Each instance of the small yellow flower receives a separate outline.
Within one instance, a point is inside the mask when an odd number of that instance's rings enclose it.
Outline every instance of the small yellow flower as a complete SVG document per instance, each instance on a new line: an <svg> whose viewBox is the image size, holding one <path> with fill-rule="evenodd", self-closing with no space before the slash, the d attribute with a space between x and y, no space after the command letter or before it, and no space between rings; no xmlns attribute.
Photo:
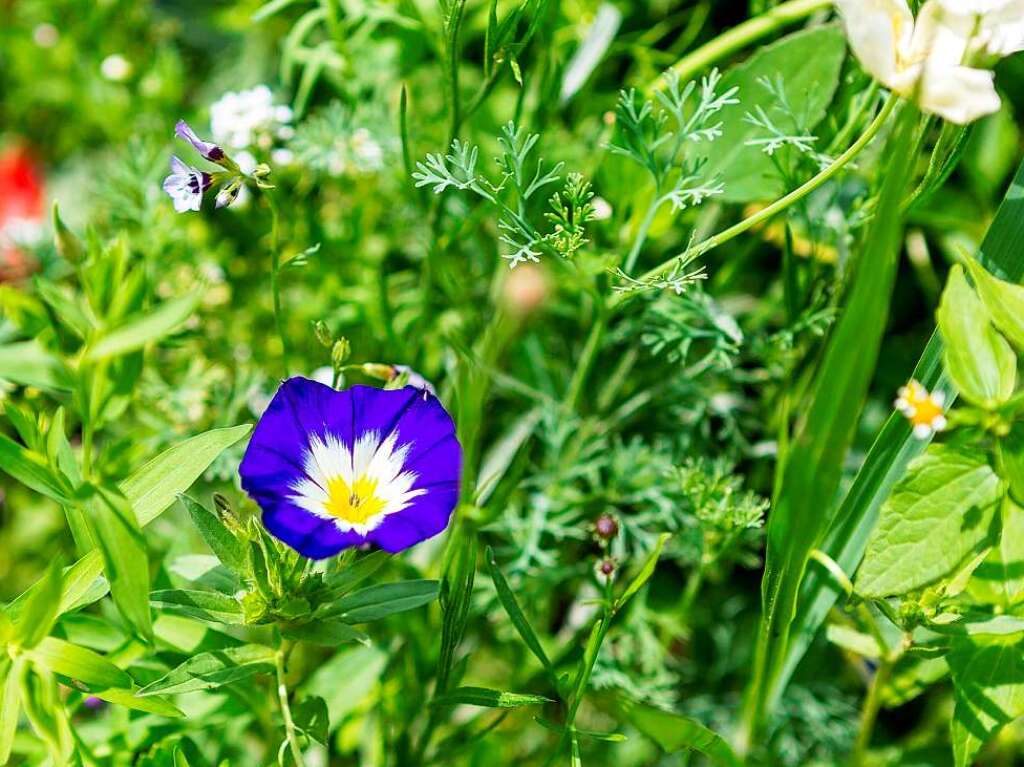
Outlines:
<svg viewBox="0 0 1024 767"><path fill-rule="evenodd" d="M895 408L907 417L913 427L913 435L920 439L926 439L945 428L947 423L943 408L945 399L944 393L940 392L931 393L921 384L915 380L911 380L907 385L900 388L894 404Z"/></svg>

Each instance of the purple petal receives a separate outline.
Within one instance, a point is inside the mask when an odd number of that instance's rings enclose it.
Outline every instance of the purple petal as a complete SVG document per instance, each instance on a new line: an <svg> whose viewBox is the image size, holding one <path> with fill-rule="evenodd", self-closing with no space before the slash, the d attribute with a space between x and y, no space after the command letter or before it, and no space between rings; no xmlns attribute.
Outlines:
<svg viewBox="0 0 1024 767"><path fill-rule="evenodd" d="M359 385L343 392L305 378L291 378L282 384L256 427L239 470L244 490L262 507L264 525L275 536L307 557L322 558L368 541L392 552L401 551L444 530L458 501L461 455L452 420L435 396L411 386L389 391ZM351 519L333 516L317 500L310 511L310 500L296 501L296 485L326 489L330 478L310 455L311 438L334 446L338 455L352 450L357 440L373 433L379 449L394 434L392 460L401 461L391 482L402 485L398 472L406 479L402 499L371 518L362 532L350 527Z"/></svg>

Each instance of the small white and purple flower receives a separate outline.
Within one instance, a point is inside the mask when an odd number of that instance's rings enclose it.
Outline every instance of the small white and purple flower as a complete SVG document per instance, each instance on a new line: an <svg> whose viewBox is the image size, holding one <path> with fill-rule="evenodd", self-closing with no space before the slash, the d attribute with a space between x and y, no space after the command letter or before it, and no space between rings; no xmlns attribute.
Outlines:
<svg viewBox="0 0 1024 767"><path fill-rule="evenodd" d="M191 210L196 211L200 210L204 192L212 185L212 175L199 170L186 164L177 157L172 156L170 163L172 173L163 182L163 189L172 198L175 210L180 213Z"/></svg>
<svg viewBox="0 0 1024 767"><path fill-rule="evenodd" d="M183 119L179 119L175 127L175 134L180 138L190 143L203 158L209 161L219 164L224 164L226 156L222 148L214 143L202 141L188 124Z"/></svg>
<svg viewBox="0 0 1024 767"><path fill-rule="evenodd" d="M391 553L402 551L445 530L458 501L462 454L451 417L433 394L410 385L393 391L358 385L343 392L299 376L284 381L258 423L239 469L243 488L261 506L263 523L272 534L307 558L328 558L349 547L371 544Z"/></svg>

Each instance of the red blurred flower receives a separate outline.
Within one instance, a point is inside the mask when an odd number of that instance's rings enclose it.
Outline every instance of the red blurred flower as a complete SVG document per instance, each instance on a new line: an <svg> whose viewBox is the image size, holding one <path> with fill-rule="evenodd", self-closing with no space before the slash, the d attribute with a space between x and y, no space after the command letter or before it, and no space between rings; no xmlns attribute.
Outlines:
<svg viewBox="0 0 1024 767"><path fill-rule="evenodd" d="M19 246L38 239L42 229L44 218L45 199L42 175L38 166L26 148L19 144L0 150L0 282L17 281L26 277L35 269L35 263Z"/></svg>

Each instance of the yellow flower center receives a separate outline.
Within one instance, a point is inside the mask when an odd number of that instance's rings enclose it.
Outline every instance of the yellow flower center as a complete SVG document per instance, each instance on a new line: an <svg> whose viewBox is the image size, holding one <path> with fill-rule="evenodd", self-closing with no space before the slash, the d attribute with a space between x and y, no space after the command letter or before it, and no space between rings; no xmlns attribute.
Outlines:
<svg viewBox="0 0 1024 767"><path fill-rule="evenodd" d="M364 524L384 509L385 501L376 495L377 481L364 475L356 479L351 488L341 476L328 480L327 489L328 498L324 505L326 512L351 524Z"/></svg>
<svg viewBox="0 0 1024 767"><path fill-rule="evenodd" d="M930 426L936 418L943 414L943 408L937 404L932 397L929 396L913 400L914 412L909 418L913 425L923 425Z"/></svg>

